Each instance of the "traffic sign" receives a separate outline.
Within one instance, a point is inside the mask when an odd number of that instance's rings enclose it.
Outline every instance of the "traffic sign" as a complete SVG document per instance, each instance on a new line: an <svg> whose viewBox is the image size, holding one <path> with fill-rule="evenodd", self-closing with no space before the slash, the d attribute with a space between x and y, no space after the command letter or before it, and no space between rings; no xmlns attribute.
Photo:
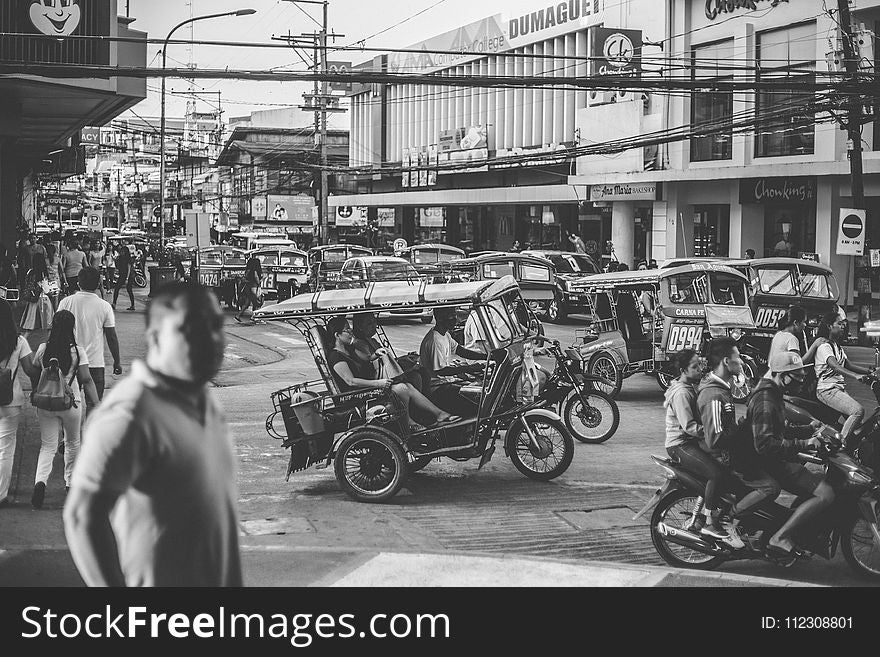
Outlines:
<svg viewBox="0 0 880 657"><path fill-rule="evenodd" d="M862 256L864 251L866 211L862 209L841 208L839 218L839 228L836 253L840 255L849 255Z"/></svg>
<svg viewBox="0 0 880 657"><path fill-rule="evenodd" d="M90 228L99 230L103 228L103 214L99 214L94 212L90 212L87 217L87 226Z"/></svg>
<svg viewBox="0 0 880 657"><path fill-rule="evenodd" d="M406 240L402 238L399 238L393 241L393 249L395 253L401 252L406 249L408 245Z"/></svg>
<svg viewBox="0 0 880 657"><path fill-rule="evenodd" d="M153 215L156 219L160 219L161 217L161 207L157 205L158 206L155 206L152 213Z"/></svg>

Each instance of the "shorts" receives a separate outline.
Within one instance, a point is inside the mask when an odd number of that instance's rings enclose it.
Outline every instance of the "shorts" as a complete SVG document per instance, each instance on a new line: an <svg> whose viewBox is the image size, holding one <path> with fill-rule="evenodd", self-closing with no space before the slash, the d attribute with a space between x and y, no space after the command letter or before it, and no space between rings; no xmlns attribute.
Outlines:
<svg viewBox="0 0 880 657"><path fill-rule="evenodd" d="M782 488L798 496L812 496L816 489L823 479L823 475L811 472L802 465L792 462L781 461L774 463L765 463L761 465L770 476L774 478Z"/></svg>
<svg viewBox="0 0 880 657"><path fill-rule="evenodd" d="M464 417L472 417L476 415L477 409L476 403L465 397L460 392L461 386L453 384L445 383L434 388L428 396L431 401L439 408L448 413L458 415Z"/></svg>

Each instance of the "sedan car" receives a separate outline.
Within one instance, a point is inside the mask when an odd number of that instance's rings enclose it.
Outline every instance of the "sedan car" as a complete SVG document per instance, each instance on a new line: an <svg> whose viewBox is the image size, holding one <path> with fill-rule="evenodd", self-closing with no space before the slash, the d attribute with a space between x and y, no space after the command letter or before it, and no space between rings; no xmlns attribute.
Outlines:
<svg viewBox="0 0 880 657"><path fill-rule="evenodd" d="M416 285L420 285L424 279L412 264L402 258L386 256L362 256L350 258L344 263L339 273L339 278L335 285L338 288L344 288L365 287L370 284L375 284L381 286L385 283L394 282L399 283L404 281ZM404 310L396 310L389 313L383 313L379 316L398 318L420 318L424 323L429 323L432 318L430 312L419 310L412 311Z"/></svg>

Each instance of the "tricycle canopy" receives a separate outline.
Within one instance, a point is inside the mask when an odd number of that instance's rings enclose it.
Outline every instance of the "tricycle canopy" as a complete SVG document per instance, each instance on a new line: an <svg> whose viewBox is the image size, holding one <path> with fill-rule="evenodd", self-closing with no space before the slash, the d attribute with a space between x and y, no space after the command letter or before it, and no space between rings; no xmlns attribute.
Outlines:
<svg viewBox="0 0 880 657"><path fill-rule="evenodd" d="M423 281L419 283L379 282L369 284L365 287L352 289L321 290L313 293L301 294L279 304L263 307L254 313L254 319L277 320L302 319L365 312L389 312L399 310L410 310L487 303L519 289L514 277L507 276L494 281L434 284Z"/></svg>

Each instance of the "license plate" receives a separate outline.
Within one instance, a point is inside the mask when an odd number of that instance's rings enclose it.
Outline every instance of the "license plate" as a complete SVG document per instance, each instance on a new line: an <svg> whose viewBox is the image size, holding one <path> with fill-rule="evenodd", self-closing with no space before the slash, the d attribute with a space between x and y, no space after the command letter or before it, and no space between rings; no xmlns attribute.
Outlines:
<svg viewBox="0 0 880 657"><path fill-rule="evenodd" d="M219 272L200 272L199 277L199 281L201 285L208 287L219 287Z"/></svg>
<svg viewBox="0 0 880 657"><path fill-rule="evenodd" d="M698 350L701 341L703 330L703 325L673 324L670 328L669 336L666 347L667 351L676 352L686 349L691 349Z"/></svg>

